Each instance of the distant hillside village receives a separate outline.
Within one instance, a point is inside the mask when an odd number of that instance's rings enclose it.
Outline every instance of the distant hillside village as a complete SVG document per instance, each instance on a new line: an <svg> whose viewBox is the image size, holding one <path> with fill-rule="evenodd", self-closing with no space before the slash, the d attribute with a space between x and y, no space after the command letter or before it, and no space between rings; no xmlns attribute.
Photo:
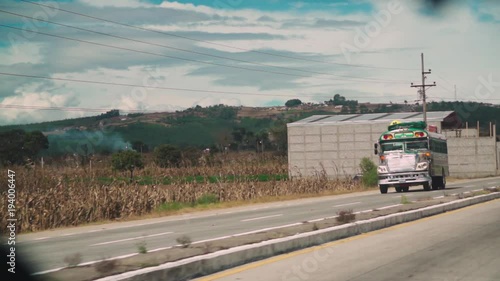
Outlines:
<svg viewBox="0 0 500 281"><path fill-rule="evenodd" d="M180 111L172 112L138 113L124 114L117 109L95 116L21 125L0 126L0 143L3 135L8 140L14 135L21 135L25 132L40 131L48 140L48 147L41 152L46 156L67 154L76 152L80 154L109 154L117 151L131 148L138 151L147 152L161 145L166 144L182 147L189 147L201 150L208 148L212 151L272 151L286 156L287 146L287 123L316 115L383 113L406 112L422 112L422 105L413 102L393 103L361 103L356 100L350 100L340 95L335 95L332 99L319 103L303 102L299 99L291 99L285 102L283 106L257 107L216 105L205 107L197 106ZM457 101L455 102L431 102L427 104L428 111L455 111L464 124L475 124L479 122L485 131L489 122L500 123L500 105ZM82 141L88 141L87 146L82 148ZM39 136L26 134L25 137ZM46 147L45 143L40 147Z"/></svg>

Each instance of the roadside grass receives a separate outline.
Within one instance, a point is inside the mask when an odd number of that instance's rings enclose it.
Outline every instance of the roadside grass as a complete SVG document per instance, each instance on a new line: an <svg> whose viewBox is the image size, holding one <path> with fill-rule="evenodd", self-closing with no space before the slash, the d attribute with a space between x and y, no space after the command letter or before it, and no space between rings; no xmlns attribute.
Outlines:
<svg viewBox="0 0 500 281"><path fill-rule="evenodd" d="M338 216L337 216L336 220L341 223L348 223L354 221L356 217L356 213L355 215L352 209L348 209L350 210L342 210L338 212L337 213Z"/></svg>
<svg viewBox="0 0 500 281"><path fill-rule="evenodd" d="M139 254L146 254L148 252L147 248L147 244L145 240L142 241L136 244L138 251Z"/></svg>
<svg viewBox="0 0 500 281"><path fill-rule="evenodd" d="M402 195L401 197L400 204L406 205L404 204L409 204L412 202L406 197L408 196Z"/></svg>
<svg viewBox="0 0 500 281"><path fill-rule="evenodd" d="M158 207L157 211L161 213L176 211L189 208L205 208L211 205L214 205L220 203L219 198L214 194L204 194L194 202L193 203L175 202L167 202L162 204Z"/></svg>
<svg viewBox="0 0 500 281"><path fill-rule="evenodd" d="M367 188L362 187L352 190L331 190L315 193L294 194L277 196L264 196L247 200L238 200L199 205L177 202L170 202L162 204L154 211L150 213L139 215L132 215L113 220L107 219L80 224L79 226L94 226L118 222L116 221L124 222L148 219L160 218L166 216L188 214L197 212L232 208L237 207L243 207L268 203L314 198L328 196L334 196L359 192L363 192L369 190L378 190L378 187L373 187ZM72 228L75 226L62 226L57 229L67 229ZM35 233L39 231L28 231L24 233Z"/></svg>
<svg viewBox="0 0 500 281"><path fill-rule="evenodd" d="M244 181L249 182L283 181L288 180L288 174L259 174L257 175L234 175L212 176L204 176L200 175L196 176L172 177L163 177L141 176L137 176L133 178L133 181L141 185L149 185L156 184L169 185L177 183L207 183L230 182ZM109 185L120 182L127 183L130 179L127 177L98 177L97 180L102 184ZM92 179L87 178L86 181L90 181Z"/></svg>
<svg viewBox="0 0 500 281"><path fill-rule="evenodd" d="M80 253L75 253L64 257L63 261L66 263L67 267L75 267L79 265L82 261L82 254Z"/></svg>

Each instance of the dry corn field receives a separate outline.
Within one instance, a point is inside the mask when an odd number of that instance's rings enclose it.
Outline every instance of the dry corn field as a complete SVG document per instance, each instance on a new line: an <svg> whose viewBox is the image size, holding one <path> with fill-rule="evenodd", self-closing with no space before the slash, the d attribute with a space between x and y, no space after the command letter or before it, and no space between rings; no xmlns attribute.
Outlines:
<svg viewBox="0 0 500 281"><path fill-rule="evenodd" d="M129 183L121 181L104 184L98 180L98 176L120 176L122 173L113 172L105 160L91 169L87 168L66 166L46 165L43 170L39 166L32 169L21 167L8 167L16 172L16 201L17 229L18 233L43 230L66 226L74 226L87 223L145 215L155 212L163 203L180 202L188 203L194 202L203 195L214 194L220 202L253 200L265 197L287 196L359 189L360 186L348 181L330 181L320 174L315 178L288 180L274 180L262 182L243 179L215 182L174 182L168 185L158 184L141 185L136 182ZM269 158L271 159L227 161L221 165L162 169L148 163L142 171L137 171L137 175L157 177L166 176L205 175L249 175L272 174L287 174L286 159ZM7 180L7 170L3 169L0 176L2 199L0 205L0 210L7 210L6 184ZM2 211L1 222L3 226L7 224L7 213Z"/></svg>

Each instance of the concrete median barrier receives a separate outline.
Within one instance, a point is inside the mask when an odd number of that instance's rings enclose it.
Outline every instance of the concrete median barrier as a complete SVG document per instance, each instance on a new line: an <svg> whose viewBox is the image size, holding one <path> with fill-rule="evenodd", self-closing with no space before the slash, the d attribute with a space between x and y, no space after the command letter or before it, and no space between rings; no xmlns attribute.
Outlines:
<svg viewBox="0 0 500 281"><path fill-rule="evenodd" d="M197 256L174 262L170 262L157 266L145 268L99 279L101 281L121 280L126 281L154 281L185 280L213 273L250 262L309 247L352 236L431 216L488 201L500 198L500 192L494 192L488 194L462 199L414 210L392 214L367 220L359 221L323 229L265 241L219 251L205 255Z"/></svg>

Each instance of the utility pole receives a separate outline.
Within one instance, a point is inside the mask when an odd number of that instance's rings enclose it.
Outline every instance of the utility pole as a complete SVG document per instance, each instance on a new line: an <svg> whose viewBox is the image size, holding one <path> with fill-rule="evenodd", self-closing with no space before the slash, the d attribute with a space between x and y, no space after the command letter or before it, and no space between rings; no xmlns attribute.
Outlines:
<svg viewBox="0 0 500 281"><path fill-rule="evenodd" d="M454 93L455 101L457 101L457 88L455 83L454 88Z"/></svg>
<svg viewBox="0 0 500 281"><path fill-rule="evenodd" d="M411 83L411 87L420 87L421 89L420 94L421 92L423 104L423 114L424 122L427 123L427 111L425 87L429 87L436 86L436 81L435 83L426 85L425 83L426 75L431 73L431 69L428 70L430 71L425 71L424 68L424 55L425 54L421 53L421 63L422 73L421 71L422 79L422 84L420 85L413 85L413 83Z"/></svg>

